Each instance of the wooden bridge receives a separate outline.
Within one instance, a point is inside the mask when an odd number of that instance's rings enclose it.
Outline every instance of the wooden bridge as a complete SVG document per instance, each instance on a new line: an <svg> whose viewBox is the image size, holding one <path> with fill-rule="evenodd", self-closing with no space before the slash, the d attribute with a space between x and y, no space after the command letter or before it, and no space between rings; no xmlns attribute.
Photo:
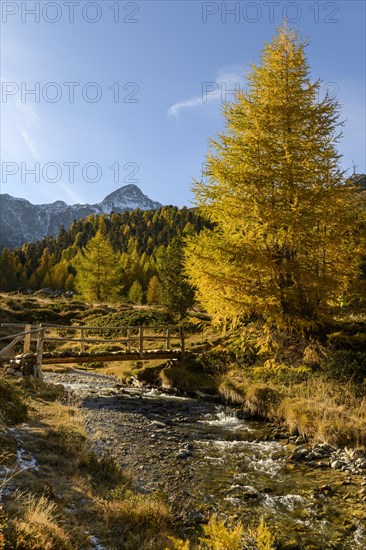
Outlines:
<svg viewBox="0 0 366 550"><path fill-rule="evenodd" d="M2 323L0 327L17 328L18 332L0 338L0 341L12 340L0 352L0 363L15 364L16 361L23 366L33 370L35 378L42 378L42 364L53 364L103 362L119 361L169 359L181 359L185 352L185 339L183 327L179 326L155 327L142 326L136 327L103 327L81 326L68 326L49 324L40 324L34 325L28 324ZM88 347L96 344L105 347L105 351L88 351ZM55 350L55 346L62 346L71 342L71 346L66 349L59 348ZM15 356L15 349L22 345L22 353ZM117 347L117 350L109 351L108 347ZM99 337L104 332L109 337ZM35 343L35 348L32 353L32 347Z"/></svg>

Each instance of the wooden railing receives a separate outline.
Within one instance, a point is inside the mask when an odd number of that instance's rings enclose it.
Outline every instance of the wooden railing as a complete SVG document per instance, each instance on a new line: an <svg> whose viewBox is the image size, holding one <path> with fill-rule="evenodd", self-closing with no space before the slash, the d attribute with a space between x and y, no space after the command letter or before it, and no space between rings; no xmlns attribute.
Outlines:
<svg viewBox="0 0 366 550"><path fill-rule="evenodd" d="M185 352L185 339L183 327L179 326L157 327L142 326L136 327L103 327L81 326L67 326L51 324L39 324L35 326L29 324L1 323L1 327L24 327L23 331L0 338L0 341L13 340L0 351L0 362L6 361L11 357L10 353L16 345L23 341L23 354L31 353L31 343L36 341L34 376L42 379L42 361L45 342L66 343L64 342L79 343L80 354L85 354L89 344L121 344L125 346L125 351L121 350L125 355L126 361L132 355L141 359L151 359L155 357L147 355L152 351L150 345L155 342L164 343L164 354L179 352L182 357ZM93 335L87 336L87 332L116 332L116 337L103 338ZM109 356L107 350L99 360L119 360ZM75 335L57 335L66 331L80 333ZM70 352L70 358L64 362L70 362L74 357ZM121 333L126 333L125 337L120 337ZM62 362L61 358L57 358L57 362ZM174 344L179 347L173 348Z"/></svg>

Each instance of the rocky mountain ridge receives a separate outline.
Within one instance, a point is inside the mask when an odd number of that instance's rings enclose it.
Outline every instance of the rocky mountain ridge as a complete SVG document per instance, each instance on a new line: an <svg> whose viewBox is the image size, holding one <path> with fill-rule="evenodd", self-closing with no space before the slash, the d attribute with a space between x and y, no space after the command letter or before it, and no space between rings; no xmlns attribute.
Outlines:
<svg viewBox="0 0 366 550"><path fill-rule="evenodd" d="M20 246L25 242L34 242L46 236L56 236L62 226L67 230L75 220L79 220L93 214L99 215L114 212L119 213L123 211L136 209L145 210L155 210L162 206L159 202L149 199L136 185L130 184L116 190L105 197L100 203L92 204L80 204L68 205L60 200L50 204L35 205L24 199L14 197L8 194L0 194L0 248L8 247L10 249Z"/></svg>

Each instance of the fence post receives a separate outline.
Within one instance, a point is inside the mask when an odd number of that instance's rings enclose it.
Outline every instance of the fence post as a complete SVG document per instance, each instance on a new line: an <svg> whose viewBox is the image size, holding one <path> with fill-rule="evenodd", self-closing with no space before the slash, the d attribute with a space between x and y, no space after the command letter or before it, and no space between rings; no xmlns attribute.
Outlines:
<svg viewBox="0 0 366 550"><path fill-rule="evenodd" d="M36 363L34 369L34 374L35 378L43 379L42 364L43 345L44 341L44 329L43 329L38 332L37 344L36 355ZM41 325L39 325L39 328L41 328Z"/></svg>
<svg viewBox="0 0 366 550"><path fill-rule="evenodd" d="M170 328L168 328L166 332L166 349L169 350L171 349L171 335Z"/></svg>
<svg viewBox="0 0 366 550"><path fill-rule="evenodd" d="M181 353L183 359L185 352L185 342L184 329L181 325L179 328L180 336L180 341Z"/></svg>
<svg viewBox="0 0 366 550"><path fill-rule="evenodd" d="M131 330L129 327L127 330L127 351L130 352L131 352Z"/></svg>
<svg viewBox="0 0 366 550"><path fill-rule="evenodd" d="M31 336L30 332L29 334L24 335L24 339L23 352L25 354L30 352ZM33 325L27 324L25 326L25 332L30 331Z"/></svg>
<svg viewBox="0 0 366 550"><path fill-rule="evenodd" d="M142 359L143 355L143 350L144 352L143 345L143 327L140 326L139 329L139 346L140 356Z"/></svg>
<svg viewBox="0 0 366 550"><path fill-rule="evenodd" d="M80 336L81 340L80 345L80 352L83 353L85 352L85 344L83 340L85 336L85 332L83 328L81 328L80 331Z"/></svg>

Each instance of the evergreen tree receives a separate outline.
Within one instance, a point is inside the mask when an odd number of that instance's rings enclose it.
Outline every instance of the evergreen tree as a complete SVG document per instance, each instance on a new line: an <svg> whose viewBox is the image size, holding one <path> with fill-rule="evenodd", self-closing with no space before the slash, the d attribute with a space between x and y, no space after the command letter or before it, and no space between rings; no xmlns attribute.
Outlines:
<svg viewBox="0 0 366 550"><path fill-rule="evenodd" d="M45 248L43 252L42 256L40 260L39 266L36 272L37 286L48 287L52 286L52 279L51 274L54 264L54 258L53 254L50 254L49 249Z"/></svg>
<svg viewBox="0 0 366 550"><path fill-rule="evenodd" d="M74 280L74 276L70 273L67 278L65 282L64 289L67 290L74 290L75 288Z"/></svg>
<svg viewBox="0 0 366 550"><path fill-rule="evenodd" d="M117 263L116 259L116 255L106 237L98 230L95 236L91 239L81 255L77 258L76 263L77 274L76 283L76 288L86 300L99 302L108 301L115 301L117 297L119 289L118 283L119 279L118 273L116 267ZM71 283L67 278L67 287Z"/></svg>
<svg viewBox="0 0 366 550"><path fill-rule="evenodd" d="M279 30L272 43L265 45L260 65L251 67L248 91L238 93L234 101L225 105L226 129L211 144L207 160L207 181L196 182L194 187L197 203L204 215L215 227L187 240L186 270L192 283L198 288L198 298L217 321L236 320L255 312L266 320L267 326L307 329L321 322L343 293L350 293L352 281L359 277L360 253L364 244L361 233L356 231L356 220L360 213L361 194L345 182L335 147L340 137L338 117L339 103L328 95L319 100L320 82L311 83L304 48L306 44L296 33L285 26Z"/></svg>
<svg viewBox="0 0 366 550"><path fill-rule="evenodd" d="M68 268L68 264L67 260L61 260L54 268L52 274L52 280L54 288L60 289L64 289L66 281L70 273L69 274Z"/></svg>
<svg viewBox="0 0 366 550"><path fill-rule="evenodd" d="M28 286L38 290L41 286L51 285L55 288L62 288L61 282L69 277L65 272L65 264L70 275L76 275L69 270L76 257L87 245L90 239L94 237L98 229L106 237L112 246L114 251L122 254L121 265L123 292L127 296L132 283L137 279L145 292L152 276L156 274L156 269L154 257L161 246L166 247L176 235L181 235L190 227L199 231L204 222L194 209L189 209L184 208L180 210L175 207L164 207L156 211L129 211L118 214L114 213L99 216L91 215L84 219L75 221L67 231L62 226L57 237L46 237L35 243L26 243L22 247L11 252L15 263L16 275L13 287ZM42 265L44 261L43 256L46 248L52 260L48 276Z"/></svg>
<svg viewBox="0 0 366 550"><path fill-rule="evenodd" d="M181 238L175 237L167 248L160 251L158 258L158 269L160 285L160 303L167 308L168 311L179 318L183 318L188 310L194 303L194 292L193 288L188 282L186 277L183 272L184 260L184 256L182 242Z"/></svg>
<svg viewBox="0 0 366 550"><path fill-rule="evenodd" d="M143 294L144 296L143 290L141 285L138 281L134 281L130 289L128 296L129 301L134 304L141 304L143 301Z"/></svg>
<svg viewBox="0 0 366 550"><path fill-rule="evenodd" d="M13 290L16 286L16 277L15 262L14 258L12 254L6 246L2 251L0 257L0 291L8 291Z"/></svg>
<svg viewBox="0 0 366 550"><path fill-rule="evenodd" d="M155 275L150 279L147 291L147 303L150 305L154 305L159 304L160 300L160 284L158 279Z"/></svg>

